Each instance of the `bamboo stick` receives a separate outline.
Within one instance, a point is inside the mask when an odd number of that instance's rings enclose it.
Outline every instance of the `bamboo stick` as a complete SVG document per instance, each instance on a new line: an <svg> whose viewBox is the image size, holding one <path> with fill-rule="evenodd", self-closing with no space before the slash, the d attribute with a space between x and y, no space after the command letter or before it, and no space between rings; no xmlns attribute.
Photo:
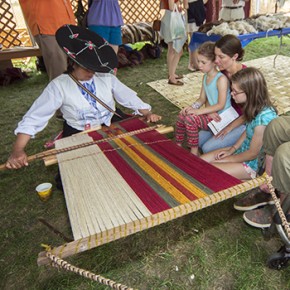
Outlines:
<svg viewBox="0 0 290 290"><path fill-rule="evenodd" d="M56 154L53 155L48 158L45 158L43 159L45 166L48 166L58 163L57 157ZM156 129L156 131L157 131L161 134L165 134L170 133L174 131L174 129L171 125L170 127L161 127Z"/></svg>
<svg viewBox="0 0 290 290"><path fill-rule="evenodd" d="M155 130L163 132L165 132L160 134L165 134L173 131L173 127L165 127L165 125L156 125L154 126L130 132L126 132L126 133L110 137L99 140L89 142L82 144L61 149L53 149L45 151L27 157L29 163L30 162L39 159L43 159L46 166L51 165L56 163L56 154L63 153L68 151L77 149L89 146L103 142L107 142L116 138L122 138L122 137L135 135L139 133ZM0 171L6 170L7 169L5 163L0 165ZM167 129L164 128L169 128Z"/></svg>

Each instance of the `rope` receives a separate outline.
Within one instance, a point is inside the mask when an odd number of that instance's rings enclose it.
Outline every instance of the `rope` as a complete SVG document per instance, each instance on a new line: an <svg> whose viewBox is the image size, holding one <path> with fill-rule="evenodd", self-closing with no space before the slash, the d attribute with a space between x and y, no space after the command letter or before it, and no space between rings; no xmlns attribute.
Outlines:
<svg viewBox="0 0 290 290"><path fill-rule="evenodd" d="M118 147L111 149L105 149L101 151L96 153L96 152L91 153L83 154L79 156L71 158L68 158L64 160L60 161L58 161L58 165L59 164L74 160L90 156L95 156L95 155L107 153L112 152L119 150L124 150L125 148L138 147L143 146L143 144L148 145L156 144L159 143L172 142L172 141L168 139L166 140L161 140L149 142L143 142L142 144L138 143L131 144Z"/></svg>
<svg viewBox="0 0 290 290"><path fill-rule="evenodd" d="M110 287L113 289L124 290L135 290L132 288L127 287L129 286L123 285L114 281L95 274L91 272L77 267L70 264L64 260L54 255L47 251L46 255L52 262L52 266L56 268L61 268L65 270L73 272L79 275L97 282Z"/></svg>
<svg viewBox="0 0 290 290"><path fill-rule="evenodd" d="M266 174L265 175L265 176L268 188L269 188L271 195L273 199L279 215L281 219L283 227L285 228L288 237L290 240L290 228L287 220L280 203L278 198L277 197L275 193L275 190L271 182L273 178Z"/></svg>
<svg viewBox="0 0 290 290"><path fill-rule="evenodd" d="M88 142L77 145L74 145L69 147L58 149L51 150L44 152L39 153L34 155L36 159L38 159L61 153L62 153L86 147L100 143L104 142L108 142L118 138L123 138L125 137L147 132L152 131L163 126L164 125L157 125L145 128L136 130L130 132L126 132L122 134L105 138L98 140Z"/></svg>

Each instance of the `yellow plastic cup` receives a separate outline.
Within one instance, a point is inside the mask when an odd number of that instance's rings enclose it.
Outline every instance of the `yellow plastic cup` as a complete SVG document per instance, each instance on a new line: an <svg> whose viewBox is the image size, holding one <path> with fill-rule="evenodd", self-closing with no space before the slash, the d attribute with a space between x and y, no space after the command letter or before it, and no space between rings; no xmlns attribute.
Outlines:
<svg viewBox="0 0 290 290"><path fill-rule="evenodd" d="M36 188L36 190L39 196L42 201L47 201L51 195L52 189L52 184L50 183L41 183L43 184L39 184Z"/></svg>

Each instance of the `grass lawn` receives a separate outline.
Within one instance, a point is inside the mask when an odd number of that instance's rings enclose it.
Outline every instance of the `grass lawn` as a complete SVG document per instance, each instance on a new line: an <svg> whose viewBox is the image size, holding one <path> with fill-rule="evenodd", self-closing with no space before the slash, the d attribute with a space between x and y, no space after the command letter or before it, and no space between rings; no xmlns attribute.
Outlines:
<svg viewBox="0 0 290 290"><path fill-rule="evenodd" d="M234 210L232 205L235 199L231 199L184 217L72 257L66 260L73 264L134 288L143 289L172 289L176 290L203 289L230 290L237 289L290 290L290 267L280 271L270 270L266 265L267 258L277 250L282 243L278 235L267 241L260 230L247 226L242 219L242 213ZM65 235L72 238L66 207L63 194L54 187L52 197L46 202L40 201L34 189L40 182L54 182L54 177L57 171L57 164L46 168L41 161L35 161L26 168L16 171L0 171L0 178L0 223L1 227L0 244L0 289L108 289L108 288L72 273L56 269L49 266L38 267L36 263L38 253L42 250L41 243L58 246L64 243L63 238L55 234L39 221L41 217L57 228ZM47 83L47 76L32 70L29 79L1 88L0 95L1 129L0 150L0 163L5 163L15 138L13 131L17 124ZM167 77L166 60L166 50L158 60L146 60L142 65L131 68L119 69L118 74L119 79L136 91L143 100L151 104L155 112L163 116L162 124L173 125L179 110L145 83ZM279 39L273 37L254 41L246 47L245 60L276 54L279 44ZM48 125L27 147L27 153L31 155L44 150L43 144L61 130L62 123L53 118ZM188 54L184 53L179 66L178 73L188 73L187 68ZM285 42L288 46L282 47L281 54L290 56L290 40L285 38Z"/></svg>

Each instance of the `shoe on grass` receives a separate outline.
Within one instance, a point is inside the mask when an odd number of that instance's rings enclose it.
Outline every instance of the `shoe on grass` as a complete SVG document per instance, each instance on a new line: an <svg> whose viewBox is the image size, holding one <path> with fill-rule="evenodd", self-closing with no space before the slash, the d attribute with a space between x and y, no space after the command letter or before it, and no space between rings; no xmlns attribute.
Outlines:
<svg viewBox="0 0 290 290"><path fill-rule="evenodd" d="M263 192L264 191L259 190L257 190L252 191L244 197L238 200L234 203L234 207L236 210L243 211L247 211L255 209L262 206L274 204L271 194Z"/></svg>
<svg viewBox="0 0 290 290"><path fill-rule="evenodd" d="M248 211L243 214L243 218L246 223L254 227L259 228L266 228L270 227L273 220L274 213L276 212L276 206L274 205L267 205L265 207Z"/></svg>

